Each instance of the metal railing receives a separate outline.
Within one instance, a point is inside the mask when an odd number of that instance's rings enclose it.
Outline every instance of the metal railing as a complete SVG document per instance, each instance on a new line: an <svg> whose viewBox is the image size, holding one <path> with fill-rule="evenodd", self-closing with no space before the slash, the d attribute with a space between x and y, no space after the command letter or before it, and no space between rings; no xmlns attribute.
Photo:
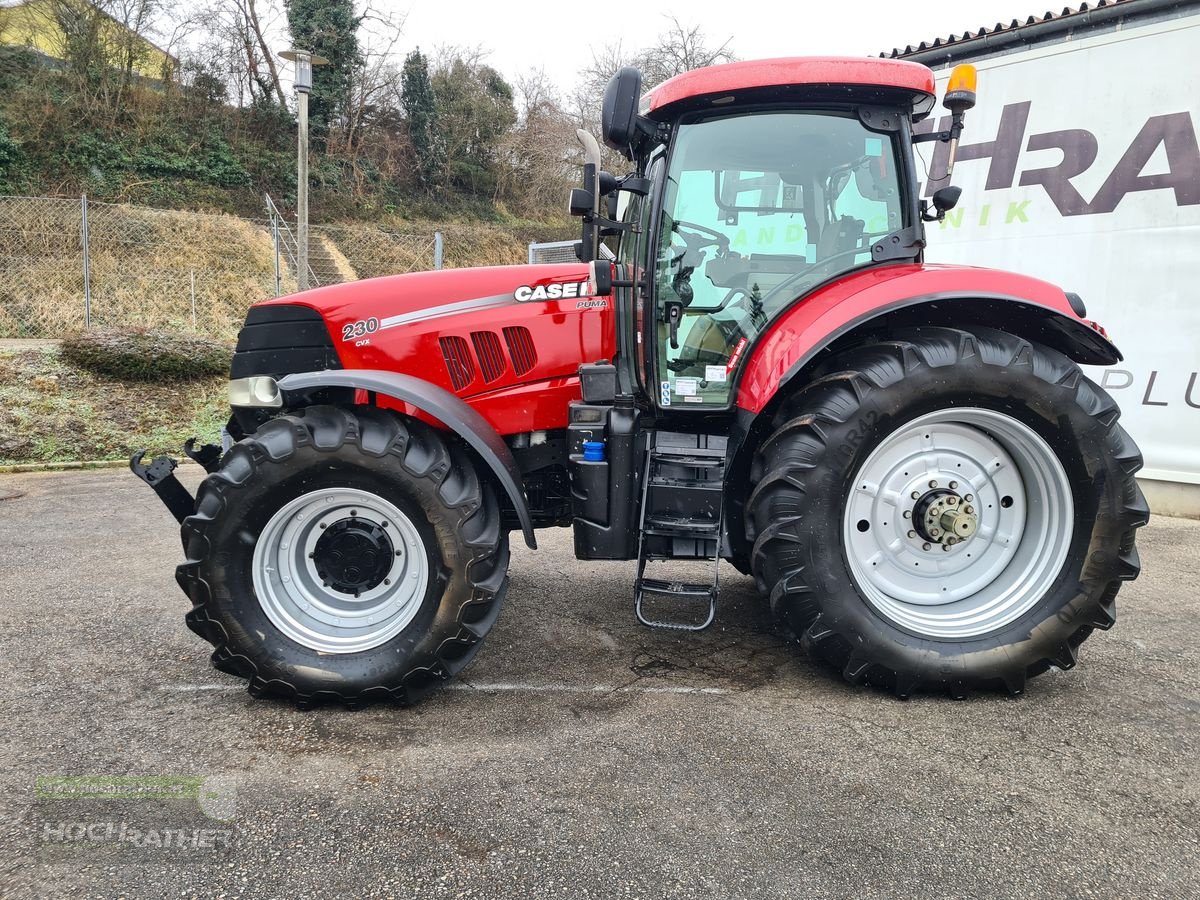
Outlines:
<svg viewBox="0 0 1200 900"><path fill-rule="evenodd" d="M271 226L275 259L274 263L276 286L276 296L280 296L281 264L281 251L286 255L288 267L293 274L298 276L299 266L299 244L289 225L269 194L264 194L265 205ZM309 275L308 283L312 287L320 286L321 282L313 270L310 259L307 266Z"/></svg>

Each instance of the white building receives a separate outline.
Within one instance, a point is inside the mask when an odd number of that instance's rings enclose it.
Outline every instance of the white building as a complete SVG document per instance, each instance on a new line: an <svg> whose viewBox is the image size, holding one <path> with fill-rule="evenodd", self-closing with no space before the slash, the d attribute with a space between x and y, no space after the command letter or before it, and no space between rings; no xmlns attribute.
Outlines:
<svg viewBox="0 0 1200 900"><path fill-rule="evenodd" d="M1082 295L1090 316L1103 324L1126 358L1116 366L1088 371L1121 403L1124 424L1143 449L1146 465L1141 475L1153 511L1200 516L1200 141L1200 0L1102 0L1098 3L895 50L885 55L921 62L935 69L943 83L953 65L968 61L979 68L978 105L969 115L952 181L964 188L959 207L929 233L927 260L985 265L1033 274ZM944 171L946 144L917 145L933 175Z"/></svg>

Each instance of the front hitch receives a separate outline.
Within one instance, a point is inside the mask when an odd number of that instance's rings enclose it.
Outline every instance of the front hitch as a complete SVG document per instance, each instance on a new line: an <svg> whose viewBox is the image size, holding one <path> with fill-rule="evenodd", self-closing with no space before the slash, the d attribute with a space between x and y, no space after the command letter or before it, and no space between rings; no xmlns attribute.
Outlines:
<svg viewBox="0 0 1200 900"><path fill-rule="evenodd" d="M131 471L153 489L160 499L179 523L195 512L195 500L185 487L175 478L174 471L178 465L177 461L167 456L156 457L150 464L142 462L147 451L141 450L132 456L130 462Z"/></svg>

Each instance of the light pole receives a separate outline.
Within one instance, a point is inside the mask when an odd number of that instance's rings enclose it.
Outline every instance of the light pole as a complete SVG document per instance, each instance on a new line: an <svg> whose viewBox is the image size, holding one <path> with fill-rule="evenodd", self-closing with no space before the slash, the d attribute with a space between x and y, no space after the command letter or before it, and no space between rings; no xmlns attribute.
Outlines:
<svg viewBox="0 0 1200 900"><path fill-rule="evenodd" d="M299 290L304 290L309 287L308 244L308 97L312 87L312 66L328 64L327 59L302 50L291 50L280 53L281 58L294 62L294 88L296 93L298 125L297 190L297 278Z"/></svg>

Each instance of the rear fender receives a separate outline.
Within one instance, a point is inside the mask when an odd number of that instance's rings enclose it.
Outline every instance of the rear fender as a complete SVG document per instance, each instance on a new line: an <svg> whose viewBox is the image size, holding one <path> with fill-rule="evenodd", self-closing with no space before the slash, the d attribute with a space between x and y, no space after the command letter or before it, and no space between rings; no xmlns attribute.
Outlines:
<svg viewBox="0 0 1200 900"><path fill-rule="evenodd" d="M521 486L521 474L510 449L503 439L479 413L461 399L442 388L416 377L392 372L369 370L327 370L315 372L289 374L277 381L286 407L299 404L313 392L331 388L348 388L381 394L412 406L456 433L474 450L489 468L513 505L519 519L526 544L532 549L537 549L529 508Z"/></svg>
<svg viewBox="0 0 1200 900"><path fill-rule="evenodd" d="M1056 349L1080 364L1111 365L1123 359L1119 351L1092 323L1078 315L1072 305L1081 303L1051 284L1012 273L957 267L900 266L876 268L817 290L785 312L751 348L737 383L736 406L757 416L791 383L830 353L867 336L913 325L983 325L998 328Z"/></svg>
<svg viewBox="0 0 1200 900"><path fill-rule="evenodd" d="M1052 348L1081 364L1110 365L1123 359L1119 351L1096 326L1081 316L1082 303L1049 283L1011 273L960 267L906 265L879 267L820 289L796 304L773 324L751 349L736 388L736 415L730 438L729 484L747 484L755 448L770 433L774 417L782 398L793 394L817 375L823 363L842 350L872 339L881 339L896 329L923 325L964 326L973 324L1001 329ZM743 492L730 491L730 539L733 560L748 563L749 547L741 530ZM922 287L932 290L904 290Z"/></svg>

